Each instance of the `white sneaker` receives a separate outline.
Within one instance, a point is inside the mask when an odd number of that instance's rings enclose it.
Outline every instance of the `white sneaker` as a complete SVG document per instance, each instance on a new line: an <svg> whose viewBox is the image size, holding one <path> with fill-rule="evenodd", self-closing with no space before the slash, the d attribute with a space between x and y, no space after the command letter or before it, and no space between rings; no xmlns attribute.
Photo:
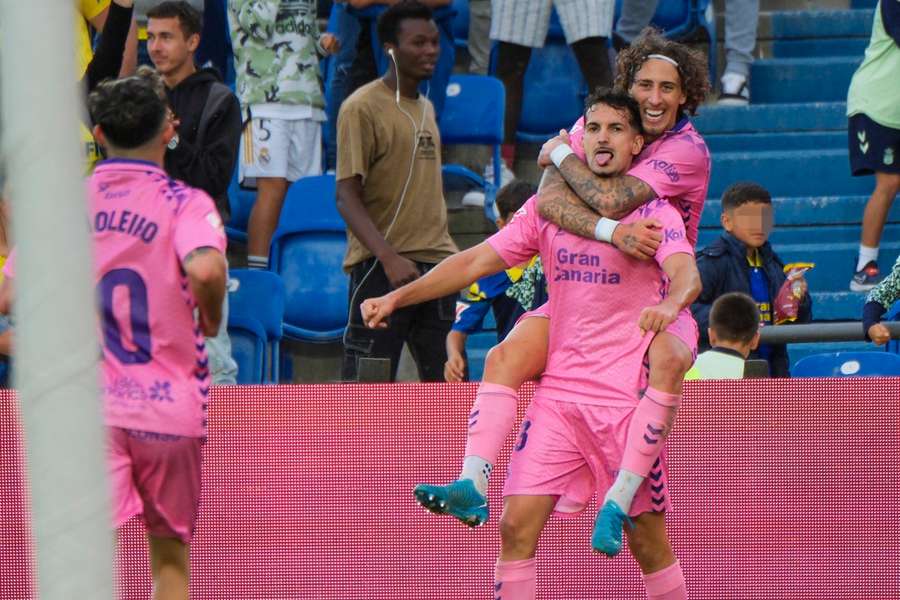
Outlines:
<svg viewBox="0 0 900 600"><path fill-rule="evenodd" d="M483 207L485 202L485 195L483 190L479 189L472 189L464 195L461 201L463 206L474 206ZM501 160L501 178L500 187L504 186L515 179L515 174L506 166L505 162ZM493 167L493 163L491 160L484 169L483 176L486 182L493 182L494 176Z"/></svg>
<svg viewBox="0 0 900 600"><path fill-rule="evenodd" d="M749 85L747 79L744 75L733 73L725 73L721 79L721 92L717 104L721 106L748 106L750 97Z"/></svg>
<svg viewBox="0 0 900 600"><path fill-rule="evenodd" d="M516 179L514 172L506 166L506 162L502 160L500 161L501 169L500 187L502 187ZM486 181L493 182L494 178L493 160L486 165L483 176Z"/></svg>

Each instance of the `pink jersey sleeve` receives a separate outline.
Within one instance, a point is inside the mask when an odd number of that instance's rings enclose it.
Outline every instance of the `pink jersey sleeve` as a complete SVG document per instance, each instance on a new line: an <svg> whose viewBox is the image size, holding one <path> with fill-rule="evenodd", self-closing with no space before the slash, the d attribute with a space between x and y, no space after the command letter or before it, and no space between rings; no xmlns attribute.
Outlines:
<svg viewBox="0 0 900 600"><path fill-rule="evenodd" d="M646 159L633 164L627 174L639 179L651 187L658 198L684 198L691 197L691 193L704 183L708 177L708 160L703 149L692 142L689 136L685 135L661 144L658 150Z"/></svg>
<svg viewBox="0 0 900 600"><path fill-rule="evenodd" d="M656 262L661 266L668 257L678 253L684 253L694 256L693 245L688 241L684 221L676 209L666 201L658 199L651 202L652 208L647 216L655 217L663 223L663 239L655 255Z"/></svg>
<svg viewBox="0 0 900 600"><path fill-rule="evenodd" d="M4 277L12 279L15 278L15 270L16 256L17 254L15 246L9 254L2 270Z"/></svg>
<svg viewBox="0 0 900 600"><path fill-rule="evenodd" d="M537 195L534 195L517 211L507 225L487 240L488 244L497 252L507 265L511 267L530 259L539 252L540 224L540 218L537 205Z"/></svg>
<svg viewBox="0 0 900 600"><path fill-rule="evenodd" d="M218 212L213 202L207 194L199 190L192 190L193 194L183 205L178 215L175 228L174 241L175 250L180 261L184 260L189 253L201 247L210 247L224 253L226 246L226 238L224 228Z"/></svg>
<svg viewBox="0 0 900 600"><path fill-rule="evenodd" d="M587 159L583 147L584 117L582 116L575 122L569 131L570 145L574 152L583 162Z"/></svg>

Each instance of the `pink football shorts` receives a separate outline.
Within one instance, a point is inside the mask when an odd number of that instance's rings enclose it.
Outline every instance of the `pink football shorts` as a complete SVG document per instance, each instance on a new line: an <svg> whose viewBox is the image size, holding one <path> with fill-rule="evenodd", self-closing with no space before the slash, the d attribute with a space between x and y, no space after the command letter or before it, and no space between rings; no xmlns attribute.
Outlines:
<svg viewBox="0 0 900 600"><path fill-rule="evenodd" d="M177 538L188 544L191 540L197 520L201 487L201 460L202 438L155 433L108 426L107 459L113 494L113 508L114 526L118 528L135 515L142 515L150 535L167 538Z"/></svg>
<svg viewBox="0 0 900 600"><path fill-rule="evenodd" d="M594 494L602 497L614 481L624 450L628 428L634 409L591 405L551 400L538 391L525 414L510 460L503 495L550 495L559 497L554 511L557 516L575 516L586 508ZM645 512L663 512L670 509L664 451L637 492L629 514L635 516Z"/></svg>

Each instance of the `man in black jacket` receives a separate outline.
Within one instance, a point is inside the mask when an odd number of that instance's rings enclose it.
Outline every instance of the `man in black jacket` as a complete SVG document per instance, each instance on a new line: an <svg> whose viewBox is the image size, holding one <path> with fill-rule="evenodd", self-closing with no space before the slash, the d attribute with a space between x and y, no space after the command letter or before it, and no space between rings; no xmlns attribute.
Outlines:
<svg viewBox="0 0 900 600"><path fill-rule="evenodd" d="M211 68L197 69L193 58L200 41L201 16L189 3L166 1L147 11L148 50L152 61L164 80L170 105L177 119L176 136L170 144L165 159L165 169L171 176L207 192L214 200L223 219L227 220L229 213L227 191L236 162L241 130L240 105L231 90L221 82L218 72Z"/></svg>
<svg viewBox="0 0 900 600"><path fill-rule="evenodd" d="M176 120L176 135L169 144L164 165L169 175L206 192L213 198L223 221L228 219L230 213L227 191L235 167L242 125L239 103L229 88L222 83L214 68L197 70L194 59L200 40L202 15L185 1L165 1L148 11L147 40L149 55L165 84L170 107ZM231 346L227 331L227 293L219 335L206 339L213 384L236 384L237 365L231 355Z"/></svg>
<svg viewBox="0 0 900 600"><path fill-rule="evenodd" d="M783 270L784 264L771 247L768 238L773 222L771 197L766 189L754 183L740 182L729 187L723 194L721 220L725 231L719 239L697 253L697 264L703 287L701 294L691 308L699 329L701 350L710 349L707 334L711 306L718 297L730 292L744 292L756 301L763 326L774 325L774 303L778 293L787 278ZM771 377L790 377L789 360L786 345L761 344L749 357L768 360ZM805 280L802 276L794 281L802 293L796 323L810 322L812 316L812 303Z"/></svg>

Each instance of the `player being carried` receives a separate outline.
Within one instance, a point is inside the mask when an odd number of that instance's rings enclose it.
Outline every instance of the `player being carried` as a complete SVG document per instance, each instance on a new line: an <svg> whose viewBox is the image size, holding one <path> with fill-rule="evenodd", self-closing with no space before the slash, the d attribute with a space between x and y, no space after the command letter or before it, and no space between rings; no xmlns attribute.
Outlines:
<svg viewBox="0 0 900 600"><path fill-rule="evenodd" d="M201 447L206 433L206 406L210 380L204 336L217 334L226 280L224 228L212 200L205 193L168 178L162 167L166 146L175 131L157 82L146 75L101 83L88 98L95 136L110 158L100 163L88 180L89 211L101 326L104 412L107 429L107 461L113 492L114 527L141 513L147 526L155 600L187 600L189 579L188 548L197 520L201 483ZM10 278L15 275L13 256L4 269Z"/></svg>
<svg viewBox="0 0 900 600"><path fill-rule="evenodd" d="M649 234L644 222L614 222L657 197L666 199L682 215L691 247L696 243L699 221L707 193L710 169L709 151L687 116L694 113L705 98L709 85L705 59L702 55L648 28L618 57L616 87L627 91L638 102L646 145L630 169L618 175L600 177L577 156L583 126L580 118L571 131L571 143L565 132L545 144L539 161L546 167L537 203L542 217L579 236L613 243L621 250L635 257L650 258L661 238L657 232ZM503 343L492 349L487 356L483 379L471 412L479 418L470 422L461 478L448 485L419 485L415 491L417 500L434 513L449 514L472 526L483 523L488 517L486 498L489 475L515 418L518 386L540 375L546 363L549 324L547 318L523 318ZM658 457L680 403L683 377L693 362L697 329L688 309L676 315L669 312L648 350L650 370L649 385L635 411L622 464L599 512L592 541L594 549L612 556L621 549L621 526L630 510L633 496ZM526 316L547 317L546 311L539 309Z"/></svg>
<svg viewBox="0 0 900 600"><path fill-rule="evenodd" d="M392 311L461 289L478 278L519 263L540 252L549 288L549 338L546 368L525 418L510 463L500 527L502 548L496 571L495 589L503 599L534 598L534 555L542 528L552 513L571 516L584 510L595 492L607 489L620 462L645 371L644 358L654 336L672 323L700 292L700 281L681 215L666 200L654 200L624 216L625 225L648 217L656 220L663 235L653 260L637 260L606 244L573 235L538 215L538 197L532 197L504 229L476 247L448 258L423 277L382 297L364 300L361 311L368 327L383 327ZM635 525L629 531L630 548L643 571L649 598L686 598L683 575L666 537L664 512L669 505L664 461L660 461L651 473L653 484L639 487L631 507ZM587 99L583 148L590 170L603 178L625 173L643 145L638 104L625 94L601 90ZM680 334L690 353L696 346L696 327ZM548 189L552 193L566 184L561 181Z"/></svg>

